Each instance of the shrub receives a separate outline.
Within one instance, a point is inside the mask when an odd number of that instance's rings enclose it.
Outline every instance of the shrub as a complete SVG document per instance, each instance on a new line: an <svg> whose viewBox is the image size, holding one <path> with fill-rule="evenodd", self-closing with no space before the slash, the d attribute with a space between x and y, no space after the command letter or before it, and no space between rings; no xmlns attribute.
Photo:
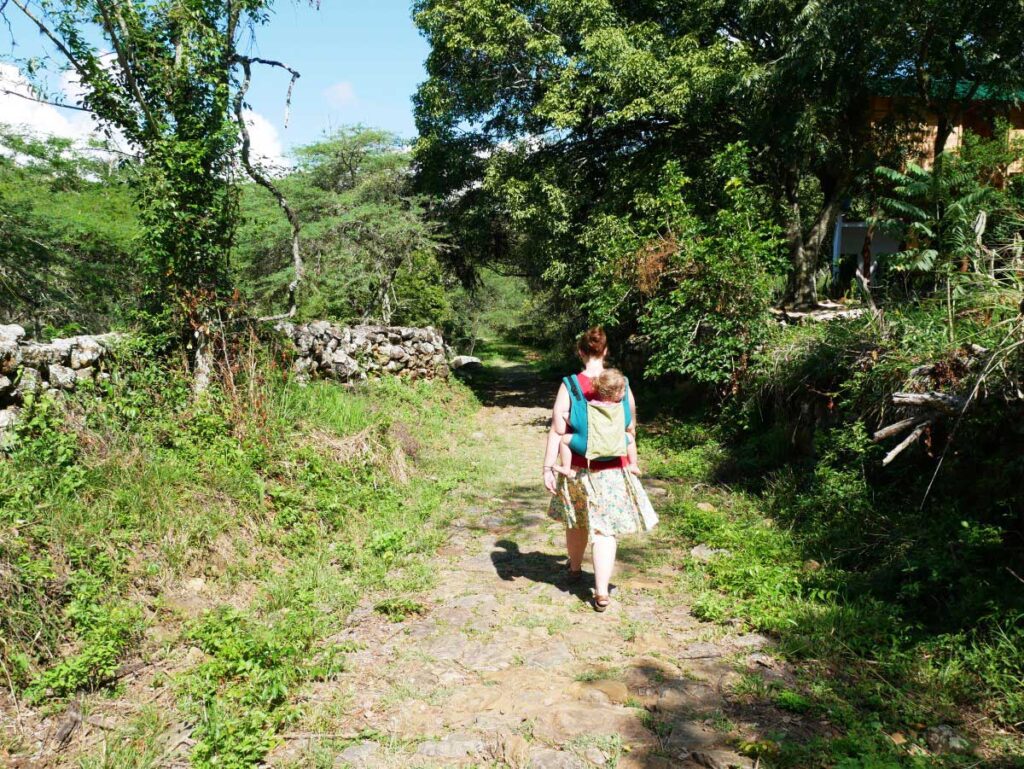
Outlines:
<svg viewBox="0 0 1024 769"><path fill-rule="evenodd" d="M701 217L687 199L690 182L673 163L664 168L656 191L636 195L633 216L601 218L587 239L598 253L597 267L579 291L591 320L612 324L624 320L624 313L636 311L643 340L650 354L646 374L681 374L700 382L727 383L768 327L768 311L776 274L784 260L781 233L764 215L765 201L747 176L745 148L736 145L714 161L723 178L725 204L711 217Z"/></svg>

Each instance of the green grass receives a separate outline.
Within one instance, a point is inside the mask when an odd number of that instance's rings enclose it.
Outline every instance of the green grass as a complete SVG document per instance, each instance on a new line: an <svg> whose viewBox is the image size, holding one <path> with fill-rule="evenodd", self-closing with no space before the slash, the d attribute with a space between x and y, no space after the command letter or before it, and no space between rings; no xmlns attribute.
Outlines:
<svg viewBox="0 0 1024 769"><path fill-rule="evenodd" d="M726 551L705 564L687 559L683 582L694 597L692 612L701 619L723 623L737 619L778 641L778 653L795 665L803 680L798 690L767 683L758 676L745 676L732 694L738 698L770 704L801 717L824 718L842 731L842 737L760 744L749 747L770 767L836 767L1015 766L1024 764L1024 740L1011 730L995 740L985 716L1008 723L1019 707L1021 687L1020 659L1024 659L1024 633L1019 616L1005 616L974 633L930 634L908 622L899 605L858 589L864 579L821 556L812 562L800 528L783 526L768 512L783 503L770 483L765 492L715 488L711 506L696 503L709 500L707 488L677 487L663 513L659 535L665 546L683 550L700 543ZM916 734L916 745L924 746L922 726L951 723L970 735L972 721L983 726L972 738L985 740L997 757L990 764L970 756L932 756L927 763L894 745L888 733ZM700 428L689 428L675 444L684 446ZM719 452L723 445L711 439L709 452Z"/></svg>
<svg viewBox="0 0 1024 769"><path fill-rule="evenodd" d="M81 769L157 769L164 764L163 758L167 747L161 739L172 725L167 713L152 706L147 706L125 726L109 734L104 734L102 748L95 753L82 759L80 763Z"/></svg>
<svg viewBox="0 0 1024 769"><path fill-rule="evenodd" d="M0 600L0 659L20 697L43 708L59 708L66 698L110 687L116 667L140 651L157 656L188 645L200 649L203 661L168 680L182 719L193 723L193 766L248 767L260 762L279 742L279 731L305 717L296 699L307 683L330 679L344 668L347 648L327 643L364 595L393 620L424 610L417 596L433 583L425 558L443 539L438 526L450 513L450 492L475 470L443 449L468 423L476 402L458 383L378 381L353 390L322 382L299 388L265 365L235 391L218 387L199 403L190 399L188 382L165 368L126 362L103 391L83 393L71 406L73 428L53 405L42 401L27 408L15 449L0 461L0 573L5 581ZM148 746L160 724L142 719L131 728L108 735L104 753L83 757L85 767L109 766L122 755L138 755L128 766L158 765ZM196 575L204 580L202 616L176 610L173 596ZM140 590L155 596L156 614L138 605ZM159 648L148 640L154 622L165 640Z"/></svg>
<svg viewBox="0 0 1024 769"><path fill-rule="evenodd" d="M697 617L770 634L801 676L798 686L739 693L797 716L828 720L842 735L750 748L770 766L916 767L923 766L1024 766L1024 601L1018 576L1022 553L1021 495L1024 467L1020 425L1024 409L1015 394L1024 369L1019 347L1019 292L981 302L960 297L951 333L944 305L925 299L887 308L885 318L774 328L737 378L737 393L723 401L690 397L683 388L656 398L657 407L639 410L651 419L639 435L640 463L651 476L673 480L671 500L659 506L664 552L680 553L700 543L723 552L706 563L685 559L682 587L693 594L692 611ZM890 405L894 391L936 389L967 396L988 358L997 362L962 420L941 417L922 439L887 466L881 460L899 439L874 443L872 432L905 416ZM983 748L982 756L914 757L911 749L923 749L926 728L950 723ZM909 747L897 748L888 734L909 735Z"/></svg>
<svg viewBox="0 0 1024 769"><path fill-rule="evenodd" d="M400 622L411 616L420 615L426 613L426 607L420 602L408 598L400 597L395 598L389 598L377 603L374 608L377 612L396 622Z"/></svg>

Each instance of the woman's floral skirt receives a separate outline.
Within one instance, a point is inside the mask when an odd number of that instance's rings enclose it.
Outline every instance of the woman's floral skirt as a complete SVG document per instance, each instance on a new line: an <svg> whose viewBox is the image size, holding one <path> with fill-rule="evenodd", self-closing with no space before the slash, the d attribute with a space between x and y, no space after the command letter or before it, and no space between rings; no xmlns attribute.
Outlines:
<svg viewBox="0 0 1024 769"><path fill-rule="evenodd" d="M556 492L549 505L548 516L563 521L568 529L587 529L589 540L596 534L612 536L650 531L657 524L658 518L643 487L637 477L625 469L609 469L593 472L580 468L574 480L561 475Z"/></svg>

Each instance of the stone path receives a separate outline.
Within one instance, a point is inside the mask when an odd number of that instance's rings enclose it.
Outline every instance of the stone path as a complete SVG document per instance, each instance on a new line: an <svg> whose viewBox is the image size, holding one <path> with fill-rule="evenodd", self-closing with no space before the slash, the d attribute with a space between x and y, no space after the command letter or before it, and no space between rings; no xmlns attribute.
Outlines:
<svg viewBox="0 0 1024 769"><path fill-rule="evenodd" d="M770 655L759 651L767 639L700 622L691 616L677 574L684 555L660 550L659 537L624 542L610 610L597 615L588 604L593 574L588 560L583 585L567 585L561 526L546 517L547 495L540 484L539 471L547 411L530 403L524 377L511 376L496 386L480 415L469 452L495 464L488 484L453 496L456 515L450 539L433 560L437 585L421 598L428 612L395 624L374 611L370 602L352 613L346 632L335 641L356 643L345 675L310 692L309 701L349 743L334 756L334 766L360 768L476 766L548 769L708 767L753 767L753 761L736 753L738 741L763 732L763 713L744 714L728 699L745 666L778 676L787 675Z"/></svg>

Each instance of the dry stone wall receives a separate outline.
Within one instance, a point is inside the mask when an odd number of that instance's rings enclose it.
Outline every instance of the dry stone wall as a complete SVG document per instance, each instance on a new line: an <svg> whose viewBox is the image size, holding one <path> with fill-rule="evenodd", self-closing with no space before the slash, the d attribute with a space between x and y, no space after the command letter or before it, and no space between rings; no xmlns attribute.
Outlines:
<svg viewBox="0 0 1024 769"><path fill-rule="evenodd" d="M0 325L0 435L12 426L23 403L27 396L71 391L83 382L104 377L103 363L113 344L121 335L109 334L64 338L45 343L25 341L25 330L19 325Z"/></svg>
<svg viewBox="0 0 1024 769"><path fill-rule="evenodd" d="M326 378L347 382L385 375L395 375L413 378L448 377L450 352L440 333L431 327L423 328L370 326L340 327L324 321L301 324L282 323L276 327L295 343L297 354L293 368L299 379ZM30 395L55 394L73 391L83 382L108 376L103 370L104 361L120 334L109 334L64 338L45 343L26 341L24 328L17 325L0 325L0 448L4 434L14 423L26 397Z"/></svg>
<svg viewBox="0 0 1024 769"><path fill-rule="evenodd" d="M345 382L356 381L383 375L394 375L416 378L446 377L449 373L448 360L451 354L440 333L433 328L369 326L341 327L325 321L319 321L306 324L281 323L276 327L294 343L297 355L292 369L299 378L328 378Z"/></svg>

